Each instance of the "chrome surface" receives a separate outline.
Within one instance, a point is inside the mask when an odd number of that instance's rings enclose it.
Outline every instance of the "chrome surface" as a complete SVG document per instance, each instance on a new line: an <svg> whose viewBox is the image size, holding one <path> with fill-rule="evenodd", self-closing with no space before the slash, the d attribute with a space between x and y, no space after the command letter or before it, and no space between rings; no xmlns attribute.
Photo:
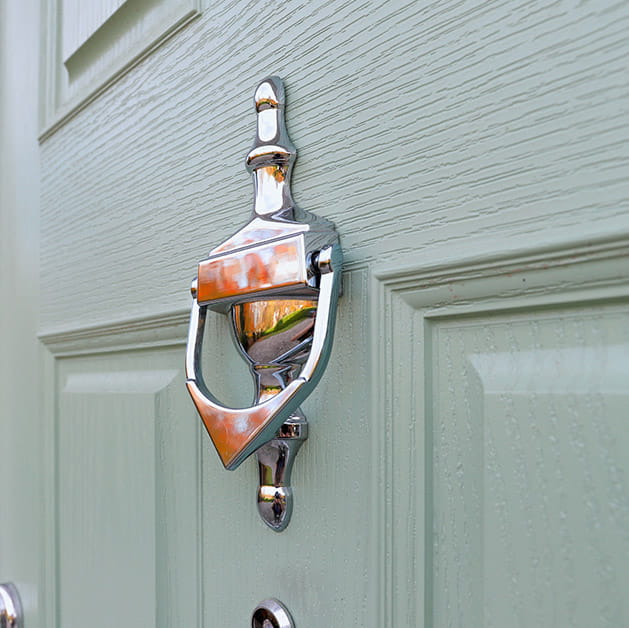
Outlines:
<svg viewBox="0 0 629 628"><path fill-rule="evenodd" d="M339 291L340 273L337 269L321 275L319 296L310 339L307 334L300 342L311 345L308 354L299 351L300 344L287 351L285 349L285 338L279 333L269 337L281 353L258 368L258 362L249 361L257 388L253 406L249 408L230 408L223 405L210 392L204 384L200 366L207 306L200 306L193 300L186 358L187 387L226 469L234 469L249 455L274 436L284 421L289 418L317 384L327 363L332 344L336 306ZM296 376L296 365L305 358L305 362ZM239 308L233 307L231 311L232 322ZM245 350L241 349L242 355L247 355Z"/></svg>
<svg viewBox="0 0 629 628"><path fill-rule="evenodd" d="M225 468L234 469L250 454L257 450L260 475L258 498L259 512L267 525L278 532L285 528L292 512L291 470L296 453L307 436L307 423L298 406L312 392L323 372L331 350L338 297L340 293L342 254L333 224L295 207L290 190L290 178L297 151L288 137L284 119L284 89L280 78L270 77L260 83L254 97L257 120L256 139L246 158L246 167L251 172L254 189L253 213L249 222L234 235L212 250L207 258L199 263L198 274L191 287L193 299L186 357L187 387ZM248 408L233 408L223 405L206 387L201 370L204 330L208 309L225 313L230 317L233 338L240 353L249 365L255 384L254 404Z"/></svg>
<svg viewBox="0 0 629 628"><path fill-rule="evenodd" d="M278 600L274 598L270 598L261 602L253 611L251 624L252 628L295 628L295 625L288 609Z"/></svg>
<svg viewBox="0 0 629 628"><path fill-rule="evenodd" d="M23 619L21 602L19 594L15 586L11 583L0 584L0 628L23 628Z"/></svg>
<svg viewBox="0 0 629 628"><path fill-rule="evenodd" d="M237 346L249 363L256 387L256 402L263 402L279 393L298 376L301 366L306 362L313 340L313 334L317 311L317 300L306 300L287 299L257 301L234 305L231 310L231 319Z"/></svg>
<svg viewBox="0 0 629 628"><path fill-rule="evenodd" d="M302 293L306 296L312 296L316 290L308 284L308 280L303 238L298 235L243 250L228 252L217 258L205 260L199 264L198 273L197 299L200 304L208 303L231 302L236 298L250 298L263 297L270 292L275 296L285 292L294 295Z"/></svg>
<svg viewBox="0 0 629 628"><path fill-rule="evenodd" d="M296 454L308 435L308 424L302 413L298 411L283 424L275 438L260 447L256 452L259 469L260 484L258 490L257 501L259 514L265 523L273 530L279 532L285 529L290 520L293 507L293 492L290 482L292 469Z"/></svg>

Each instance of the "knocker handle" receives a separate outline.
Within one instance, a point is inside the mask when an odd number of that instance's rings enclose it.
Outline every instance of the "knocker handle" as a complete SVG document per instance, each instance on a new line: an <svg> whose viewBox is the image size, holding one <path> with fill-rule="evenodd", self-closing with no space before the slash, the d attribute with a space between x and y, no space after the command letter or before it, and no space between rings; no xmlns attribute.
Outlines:
<svg viewBox="0 0 629 628"><path fill-rule="evenodd" d="M204 382L201 370L201 355L206 315L208 306L199 304L194 295L191 313L186 360L187 387L205 426L225 467L230 470L235 468L248 456L274 437L280 427L291 415L317 384L326 366L332 345L336 308L340 287L341 252L338 243L320 250L316 263L320 274L317 307L309 355L298 376L273 396L249 408L231 408L223 405L208 389Z"/></svg>

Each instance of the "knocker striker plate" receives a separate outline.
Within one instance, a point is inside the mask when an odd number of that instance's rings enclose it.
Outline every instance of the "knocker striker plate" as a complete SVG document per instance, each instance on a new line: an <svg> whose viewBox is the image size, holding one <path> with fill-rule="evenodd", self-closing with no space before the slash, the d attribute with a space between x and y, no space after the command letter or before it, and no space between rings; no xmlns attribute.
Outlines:
<svg viewBox="0 0 629 628"><path fill-rule="evenodd" d="M292 507L290 474L295 454L307 436L307 423L298 406L313 391L325 368L332 345L337 300L339 295L342 259L337 233L330 222L297 208L292 200L290 178L297 151L287 135L284 118L284 89L279 77L269 77L260 83L254 96L257 118L256 139L245 161L254 183L253 213L248 223L225 242L212 250L207 258L199 263L197 276L192 285L193 299L186 359L187 386L203 422L225 467L233 470L251 453L258 451L261 484L258 493L258 506L263 519L272 529L281 530L287 525ZM248 363L255 382L254 404L248 408L227 408L210 392L204 382L200 364L207 310L226 313L230 317L233 338L240 353Z"/></svg>

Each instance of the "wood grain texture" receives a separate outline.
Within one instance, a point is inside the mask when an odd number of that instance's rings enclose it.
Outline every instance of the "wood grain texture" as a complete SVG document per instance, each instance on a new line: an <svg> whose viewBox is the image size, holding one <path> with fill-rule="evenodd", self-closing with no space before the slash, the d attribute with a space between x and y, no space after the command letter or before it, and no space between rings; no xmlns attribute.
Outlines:
<svg viewBox="0 0 629 628"><path fill-rule="evenodd" d="M295 495L294 511L289 527L281 535L269 530L261 520L254 505L259 472L254 456L234 472L226 473L208 441L203 449L204 505L204 560L205 626L249 625L252 610L261 599L272 595L283 601L300 624L358 627L373 625L379 604L376 555L381 537L377 529L381 492L373 490L378 461L373 458L371 442L380 430L372 422L369 404L369 359L365 352L364 338L367 334L367 272L360 271L347 274L339 310L335 344L328 368L317 388L302 407L310 423L309 437L297 456L292 478ZM238 379L234 371L235 362L243 362L228 343L217 357L222 369L207 369L213 377L212 389L238 394L232 389L249 385L250 375ZM212 338L227 330L211 327ZM225 316L216 315L216 323L222 327Z"/></svg>
<svg viewBox="0 0 629 628"><path fill-rule="evenodd" d="M55 0L43 0L42 5L42 62L40 139L46 138L104 91L198 13L198 0L97 0L86 2Z"/></svg>
<svg viewBox="0 0 629 628"><path fill-rule="evenodd" d="M42 323L46 330L182 308L188 303L187 287L198 259L247 220L252 194L242 160L253 135L252 91L260 77L272 72L285 77L289 101L288 126L299 153L294 180L295 199L304 207L336 221L350 265L364 265L376 261L431 263L483 251L503 251L533 243L550 245L587 235L627 234L628 92L626 77L628 10L626 3L562 1L533 7L527 1L505 4L466 2L355 2L270 4L263 13L251 0L207 4L202 15L42 144L43 266Z"/></svg>
<svg viewBox="0 0 629 628"><path fill-rule="evenodd" d="M363 627L378 613L380 531L378 527L381 494L371 488L381 480L373 448L379 433L373 423L368 401L370 359L364 343L368 328L366 271L347 272L337 326L337 339L329 367L315 393L302 406L310 422L310 437L300 453L293 472L296 505L291 524L280 536L262 524L254 504L259 472L254 457L233 473L225 472L205 432L201 438L202 473L195 479L186 471L195 452L189 437L191 427L202 428L179 374L165 389L173 395L169 406L153 401L163 379L183 366L185 331L178 316L158 320L159 334L152 318L43 336L43 343L55 354L47 360L48 391L46 423L62 426L45 435L49 462L60 466L62 495L51 480L46 529L50 536L56 511L64 513L57 529L62 536L62 545L48 535L47 560L60 556L65 567L60 580L54 564L48 566L51 588L44 601L50 628L68 625L87 614L99 594L97 586L85 600L63 597L64 587L76 591L80 585L68 561L86 559L102 569L101 579L111 575L110 554L98 544L98 514L107 500L97 500L90 488L112 481L108 476L93 478L89 470L104 456L116 457L116 477L130 477L108 502L117 515L138 482L150 483L147 474L166 465L164 486L156 489L166 502L153 520L144 512L144 525L155 524L155 558L144 556L150 578L150 564L161 564L156 589L159 621L151 623L146 602L151 591L144 591L144 606L135 609L148 625L174 625L178 610L187 603L186 614L203 607L202 625L249 624L251 611L263 597L278 595L298 618L318 617L323 623ZM253 390L250 374L230 339L228 318L214 313L208 319L203 369L206 382L227 404L249 404ZM140 559L143 553L129 541L139 535L132 528L140 514L136 512L117 534L110 530L105 540L119 539L120 551ZM160 451L158 467L150 459L151 448L129 421L149 424L152 410L155 425L168 435L153 439ZM203 508L198 522L192 511L195 491L202 491ZM124 434L139 441L132 456ZM49 596L61 590L61 600ZM73 477L79 468L86 477ZM202 592L202 603L193 599ZM76 545L68 541L78 535Z"/></svg>
<svg viewBox="0 0 629 628"><path fill-rule="evenodd" d="M61 44L62 61L65 61L99 29L127 0L99 0L88 3L82 3L78 0L62 0L60 4L62 25Z"/></svg>

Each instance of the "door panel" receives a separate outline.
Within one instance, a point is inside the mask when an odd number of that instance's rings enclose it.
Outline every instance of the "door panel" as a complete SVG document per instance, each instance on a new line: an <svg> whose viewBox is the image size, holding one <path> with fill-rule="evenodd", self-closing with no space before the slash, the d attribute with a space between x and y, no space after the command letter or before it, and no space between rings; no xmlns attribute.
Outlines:
<svg viewBox="0 0 629 628"><path fill-rule="evenodd" d="M49 524L49 552L56 557L54 589L48 606L56 609L59 625L78 628L111 626L111 612L94 613L95 608L114 609L131 624L146 626L196 625L200 616L199 586L200 570L200 429L192 414L185 388L181 357L182 347L57 357L52 365L57 410L51 439L47 444L53 465L55 517Z"/></svg>
<svg viewBox="0 0 629 628"><path fill-rule="evenodd" d="M156 48L181 27L199 14L197 0L91 0L85 3L78 0L42 0L43 16L43 45L46 61L46 71L43 77L41 120L41 138L47 137L96 97L105 88L134 66L151 50Z"/></svg>
<svg viewBox="0 0 629 628"><path fill-rule="evenodd" d="M515 615L523 625L550 626L620 625L628 610L622 597L623 577L629 545L625 536L629 523L629 504L621 470L629 445L626 414L629 376L629 307L623 306L577 307L443 323L433 326L431 341L433 347L434 445L435 614L444 617L455 615L477 618L473 625L509 625Z"/></svg>
<svg viewBox="0 0 629 628"><path fill-rule="evenodd" d="M50 584L45 606L63 627L107 626L109 617L93 617L93 609L104 606L119 586L118 608L141 626L173 626L185 619L186 625L249 625L252 609L264 598L277 595L298 618L314 618L329 625L364 626L380 611L373 577L379 558L377 526L381 480L374 445L380 433L367 402L370 388L367 303L368 274L355 271L344 276L344 310L339 314L336 341L328 371L318 388L321 399L337 399L333 405L310 400L302 406L310 422L310 436L299 455L303 462L294 469L295 510L289 528L281 534L270 531L258 517L255 499L259 471L253 458L231 473L225 472L187 394L182 376L186 315L133 321L122 324L74 330L42 336L48 354L49 408L59 408L47 417L51 427L45 439L50 477L50 511L47 525ZM246 402L250 379L229 339L227 318L213 313L205 333L216 341L206 357L211 384L232 400Z"/></svg>
<svg viewBox="0 0 629 628"><path fill-rule="evenodd" d="M390 473L396 478L414 477L424 484L409 507L404 504L404 492L388 506L394 519L402 507L404 515L425 523L425 598L410 606L402 595L393 606L390 625L397 625L423 608L429 626L619 626L629 613L622 591L627 579L629 492L623 476L627 449L627 388L629 361L629 300L627 247L616 242L558 252L541 263L537 254L484 261L469 260L459 265L384 274L377 283L382 325L388 331L380 351L396 364L385 388L385 403L393 409ZM421 584L422 564L411 564L402 552L419 538L402 525L393 528L391 544L402 546L397 556ZM405 435L415 434L409 446ZM394 425L404 436L396 438ZM413 481L405 485L412 495ZM409 349L407 337L416 340Z"/></svg>

